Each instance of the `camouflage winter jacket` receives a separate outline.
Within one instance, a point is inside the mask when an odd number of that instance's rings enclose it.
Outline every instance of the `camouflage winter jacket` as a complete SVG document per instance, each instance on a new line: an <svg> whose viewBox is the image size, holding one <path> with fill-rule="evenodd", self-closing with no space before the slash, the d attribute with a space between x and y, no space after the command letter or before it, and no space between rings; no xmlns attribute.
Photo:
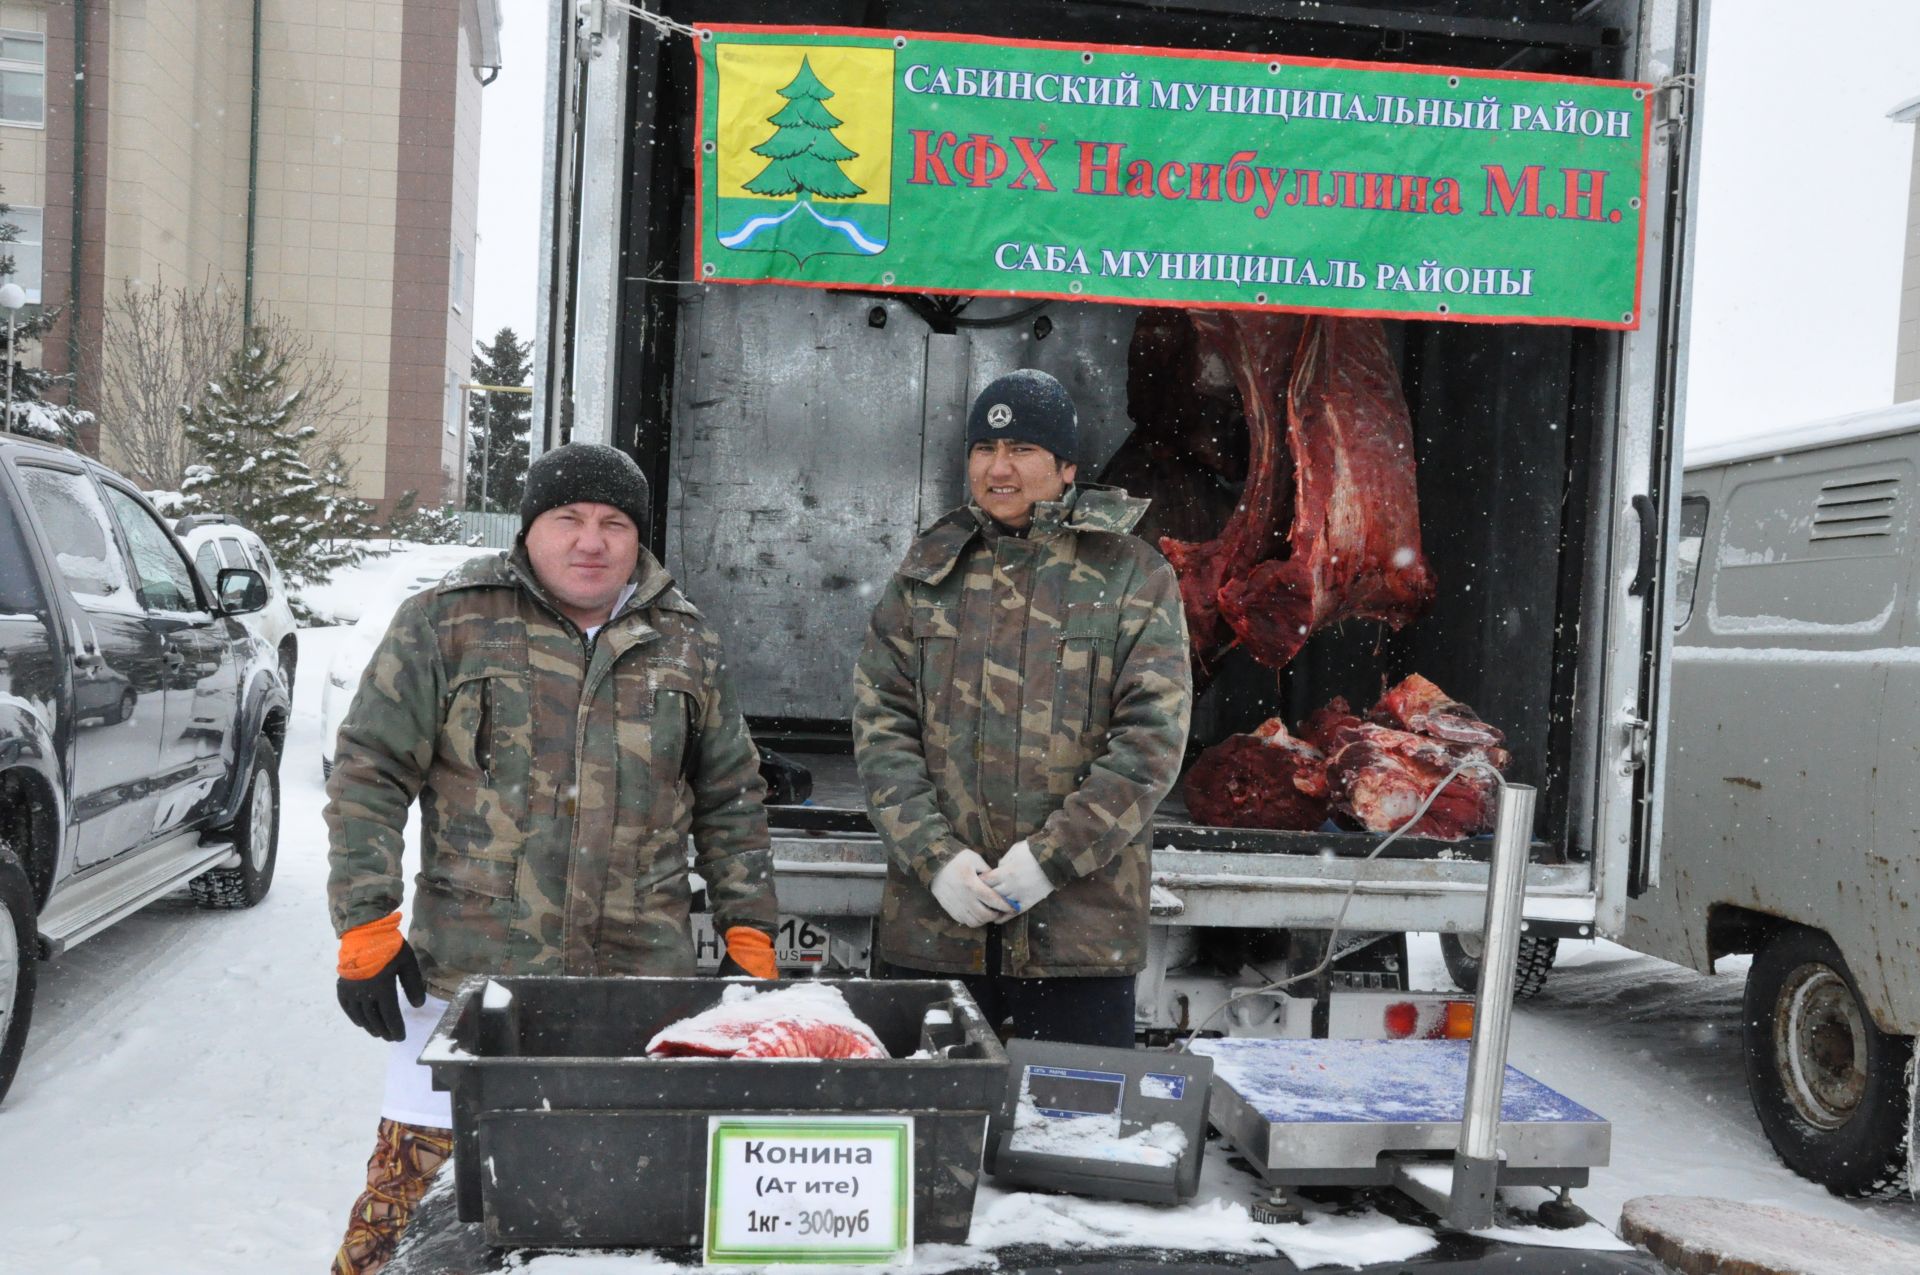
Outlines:
<svg viewBox="0 0 1920 1275"><path fill-rule="evenodd" d="M1148 505L1115 489L1082 486L1058 502L1040 504L1025 537L1003 533L976 505L947 514L915 543L880 598L856 670L853 726L858 764L872 818L890 852L879 947L888 962L947 973L984 973L985 930L953 923L930 892L931 881L954 854L972 847L991 865L1023 837L1057 890L1028 913L1004 923L1003 972L1017 976L1126 974L1143 967L1147 932L1151 818L1178 775L1186 739L1191 695L1185 622L1173 571L1157 553L1127 532Z"/></svg>
<svg viewBox="0 0 1920 1275"><path fill-rule="evenodd" d="M718 927L747 923L772 931L776 919L770 849L757 757L722 662L718 637L644 549L635 576L636 592L588 644L538 587L523 549L474 561L401 606L370 664L339 733L325 814L330 834L329 908L336 933L389 914L402 903L402 834L411 802L421 799L422 853L409 935L433 992L448 997L464 977L479 973L686 975L694 970L686 841L691 830Z"/></svg>

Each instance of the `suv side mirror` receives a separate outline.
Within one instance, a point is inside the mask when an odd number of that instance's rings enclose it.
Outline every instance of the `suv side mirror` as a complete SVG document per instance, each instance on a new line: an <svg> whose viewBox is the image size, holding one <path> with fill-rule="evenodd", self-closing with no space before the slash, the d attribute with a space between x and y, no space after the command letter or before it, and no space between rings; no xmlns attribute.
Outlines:
<svg viewBox="0 0 1920 1275"><path fill-rule="evenodd" d="M257 570L249 568L224 568L218 573L216 590L223 611L230 615L241 615L261 611L268 603L268 586Z"/></svg>

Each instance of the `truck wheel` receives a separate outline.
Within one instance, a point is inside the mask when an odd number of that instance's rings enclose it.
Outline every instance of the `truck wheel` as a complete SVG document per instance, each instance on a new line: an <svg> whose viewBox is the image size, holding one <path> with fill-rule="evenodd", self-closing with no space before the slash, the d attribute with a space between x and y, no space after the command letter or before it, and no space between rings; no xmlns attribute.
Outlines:
<svg viewBox="0 0 1920 1275"><path fill-rule="evenodd" d="M1520 936L1516 959L1515 1000L1529 1000L1542 989L1557 956L1558 938L1523 931ZM1470 992L1477 990L1484 946L1480 935L1470 933L1450 934L1439 935L1443 958L1450 977L1460 989Z"/></svg>
<svg viewBox="0 0 1920 1275"><path fill-rule="evenodd" d="M266 896L271 885L276 861L279 803L276 754L270 741L262 737L257 743L240 814L229 830L241 861L238 867L212 869L190 882L191 897L203 908L228 910L250 908Z"/></svg>
<svg viewBox="0 0 1920 1275"><path fill-rule="evenodd" d="M34 900L29 880L11 851L0 844L0 1099L6 1095L21 1059L30 1022L37 978L37 950Z"/></svg>
<svg viewBox="0 0 1920 1275"><path fill-rule="evenodd" d="M1908 1174L1909 1101L1908 1072L1914 1049L1913 1038L1881 1033L1864 1006L1855 980L1833 941L1821 932L1795 926L1777 935L1755 956L1745 988L1743 1023L1747 1080L1760 1125L1786 1165L1839 1196L1889 1198L1906 1193Z"/></svg>

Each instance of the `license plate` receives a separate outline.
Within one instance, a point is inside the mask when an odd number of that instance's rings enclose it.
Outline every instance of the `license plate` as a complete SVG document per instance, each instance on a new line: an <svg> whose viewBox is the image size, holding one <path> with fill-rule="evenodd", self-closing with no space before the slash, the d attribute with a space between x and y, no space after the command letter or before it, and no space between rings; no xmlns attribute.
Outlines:
<svg viewBox="0 0 1920 1275"><path fill-rule="evenodd" d="M802 968L825 964L830 936L825 930L797 917L785 916L780 919L775 938L776 964L786 968ZM724 944L714 927L709 913L695 913L690 916L697 964L702 969L717 968L724 957Z"/></svg>

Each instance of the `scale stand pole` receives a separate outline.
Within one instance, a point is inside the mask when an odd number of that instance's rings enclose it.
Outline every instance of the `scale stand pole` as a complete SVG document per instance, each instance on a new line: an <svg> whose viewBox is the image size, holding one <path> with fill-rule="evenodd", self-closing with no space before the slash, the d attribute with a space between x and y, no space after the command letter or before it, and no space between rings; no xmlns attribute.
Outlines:
<svg viewBox="0 0 1920 1275"><path fill-rule="evenodd" d="M1516 962L1536 797L1534 787L1507 783L1499 787L1483 938L1483 947L1459 1144L1456 1152L1447 1223L1458 1230L1482 1230L1493 1224L1499 1163L1498 1132L1516 978Z"/></svg>

